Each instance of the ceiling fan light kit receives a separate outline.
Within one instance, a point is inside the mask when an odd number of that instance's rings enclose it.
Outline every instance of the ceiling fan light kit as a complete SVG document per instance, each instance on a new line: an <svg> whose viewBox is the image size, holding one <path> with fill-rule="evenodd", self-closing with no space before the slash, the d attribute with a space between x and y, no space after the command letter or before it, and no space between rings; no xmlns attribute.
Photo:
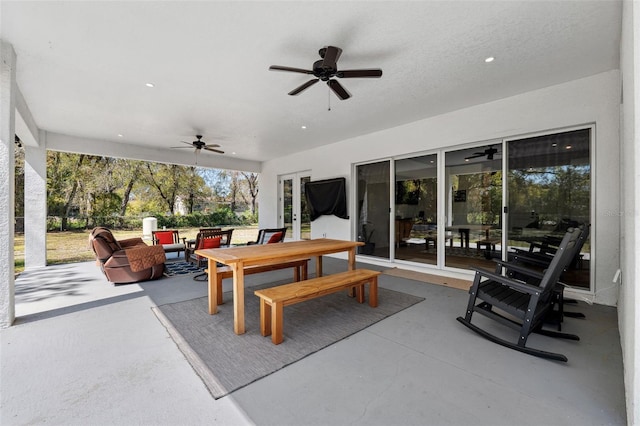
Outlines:
<svg viewBox="0 0 640 426"><path fill-rule="evenodd" d="M328 46L321 48L318 52L321 58L313 63L312 70L308 70L286 66L272 65L268 70L292 72L312 75L315 77L289 92L289 95L294 96L299 94L319 81L325 81L328 86L340 100L346 100L352 96L341 84L336 78L380 78L382 75L382 69L376 69L337 70L337 62L342 52L341 48L333 46Z"/></svg>

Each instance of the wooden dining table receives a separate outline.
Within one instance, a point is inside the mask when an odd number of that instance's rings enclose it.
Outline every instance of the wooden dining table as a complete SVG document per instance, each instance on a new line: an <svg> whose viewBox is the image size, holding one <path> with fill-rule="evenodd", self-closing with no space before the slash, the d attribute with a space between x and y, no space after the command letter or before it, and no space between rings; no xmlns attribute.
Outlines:
<svg viewBox="0 0 640 426"><path fill-rule="evenodd" d="M355 262L356 248L365 243L353 241L321 238L320 239L304 240L271 244L240 246L228 248L204 249L196 250L196 254L208 259L208 290L209 314L217 314L217 274L218 264L228 265L233 273L234 333L239 334L245 333L244 268L257 265L269 265L310 258L315 258L316 276L322 276L322 256L342 252L348 252L348 270L355 270Z"/></svg>

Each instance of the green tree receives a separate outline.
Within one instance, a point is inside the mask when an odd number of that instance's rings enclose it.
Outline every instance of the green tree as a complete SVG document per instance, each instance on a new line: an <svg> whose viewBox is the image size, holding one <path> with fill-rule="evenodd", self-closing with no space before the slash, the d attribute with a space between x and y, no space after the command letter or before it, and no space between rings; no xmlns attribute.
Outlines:
<svg viewBox="0 0 640 426"><path fill-rule="evenodd" d="M16 143L15 146L15 214L16 218L24 218L24 183L25 179L24 170L25 155L23 147Z"/></svg>
<svg viewBox="0 0 640 426"><path fill-rule="evenodd" d="M81 180L81 176L80 169L87 157L83 154L66 154L58 152L52 152L48 157L48 200L49 214L60 216L62 220L61 228L64 230L68 229L68 218L74 208L77 207L75 200Z"/></svg>
<svg viewBox="0 0 640 426"><path fill-rule="evenodd" d="M250 198L250 202L246 203L251 205L251 212L255 217L256 211L256 202L259 190L258 183L258 174L254 173L249 173L241 172L241 176L244 178L245 182L246 192ZM246 197L245 198L245 202L247 202Z"/></svg>

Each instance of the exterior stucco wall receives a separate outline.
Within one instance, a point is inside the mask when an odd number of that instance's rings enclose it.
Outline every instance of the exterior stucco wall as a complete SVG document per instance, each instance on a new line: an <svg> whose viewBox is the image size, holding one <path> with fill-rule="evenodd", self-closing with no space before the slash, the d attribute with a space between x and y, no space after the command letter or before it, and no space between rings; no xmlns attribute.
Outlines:
<svg viewBox="0 0 640 426"><path fill-rule="evenodd" d="M277 177L282 174L311 169L312 180L342 176L347 177L347 185L352 221L354 213L353 188L351 184L351 164L438 149L445 147L449 148L486 140L509 137L591 123L595 123L595 143L592 149L595 205L592 235L594 263L595 302L615 306L618 295L617 287L611 285L611 280L619 266L620 216L615 214L620 204L619 147L620 75L617 70L468 108L378 132L360 136L329 145L263 163L261 178L260 205L260 223L277 223L278 195ZM328 237L354 239L351 222L331 216L312 221L312 236L316 237L326 233Z"/></svg>
<svg viewBox="0 0 640 426"><path fill-rule="evenodd" d="M628 424L640 424L640 403L638 403L638 390L640 386L640 372L637 367L640 363L640 316L638 312L638 278L640 274L640 263L637 256L640 251L640 227L638 223L640 208L640 188L637 184L640 180L640 145L638 135L640 123L636 105L640 104L640 86L638 82L637 71L640 67L640 9L634 1L624 1L623 6L623 16L621 46L622 101L621 174L621 191L623 195L620 208L621 226L621 248L622 252L621 267L622 272L618 310L619 327L622 347Z"/></svg>

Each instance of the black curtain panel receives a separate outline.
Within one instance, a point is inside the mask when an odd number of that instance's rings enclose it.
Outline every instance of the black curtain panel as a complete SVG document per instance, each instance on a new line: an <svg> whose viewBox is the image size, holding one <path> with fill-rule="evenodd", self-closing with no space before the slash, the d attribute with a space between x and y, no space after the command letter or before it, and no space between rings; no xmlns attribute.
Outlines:
<svg viewBox="0 0 640 426"><path fill-rule="evenodd" d="M343 219L348 219L347 211L346 188L346 178L335 178L326 180L306 182L305 187L305 193L307 200L311 222L322 215L334 215Z"/></svg>

